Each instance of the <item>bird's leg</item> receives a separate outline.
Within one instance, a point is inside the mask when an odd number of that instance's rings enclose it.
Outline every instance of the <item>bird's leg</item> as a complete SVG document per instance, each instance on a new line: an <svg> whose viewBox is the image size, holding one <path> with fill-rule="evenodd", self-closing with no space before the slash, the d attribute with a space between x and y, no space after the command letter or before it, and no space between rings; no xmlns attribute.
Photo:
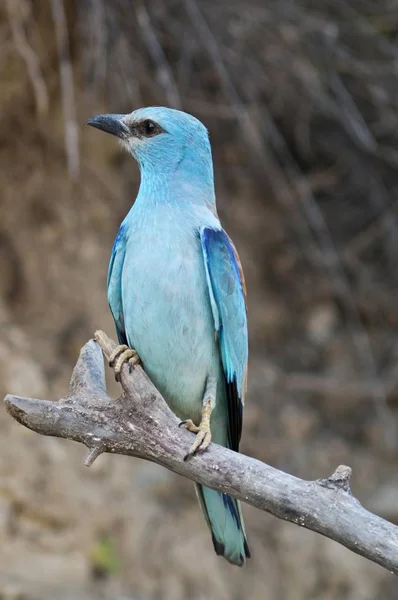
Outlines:
<svg viewBox="0 0 398 600"><path fill-rule="evenodd" d="M210 444L212 438L210 426L210 423L212 411L215 405L216 392L216 379L210 376L207 381L202 410L202 416L200 425L196 426L191 419L181 422L179 426L183 425L190 431L197 434L195 440L186 456L184 458L184 462L199 451L204 452Z"/></svg>
<svg viewBox="0 0 398 600"><path fill-rule="evenodd" d="M114 369L116 381L120 381L120 375L121 369L124 363L128 362L131 373L133 366L140 363L140 359L137 353L134 349L130 349L127 345L123 344L118 346L117 346L110 356L109 359L109 366Z"/></svg>
<svg viewBox="0 0 398 600"><path fill-rule="evenodd" d="M207 398L203 404L201 424L197 426L189 419L184 425L191 431L196 433L196 437L188 453L184 458L185 462L198 451L205 452L211 441L210 419L212 410L212 398Z"/></svg>

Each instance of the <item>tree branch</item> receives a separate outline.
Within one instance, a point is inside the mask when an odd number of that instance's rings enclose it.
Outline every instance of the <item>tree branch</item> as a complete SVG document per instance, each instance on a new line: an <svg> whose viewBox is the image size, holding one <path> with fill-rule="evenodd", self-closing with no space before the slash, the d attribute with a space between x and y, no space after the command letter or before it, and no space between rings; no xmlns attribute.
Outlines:
<svg viewBox="0 0 398 600"><path fill-rule="evenodd" d="M96 341L91 340L83 347L73 372L68 396L56 402L8 395L5 399L6 409L18 422L40 434L70 439L84 444L91 450L84 464L89 466L104 452L134 456L157 463L192 480L231 495L260 509L328 537L398 575L398 527L368 511L352 496L349 484L352 469L341 465L331 477L314 481L305 481L280 471L256 460L214 444L203 454L197 455L185 463L183 458L192 441L192 434L183 428L178 428L178 420L139 365L130 373L128 365L124 365L121 373L122 395L115 400L107 395L101 347L107 360L116 345L102 332L96 332Z"/></svg>

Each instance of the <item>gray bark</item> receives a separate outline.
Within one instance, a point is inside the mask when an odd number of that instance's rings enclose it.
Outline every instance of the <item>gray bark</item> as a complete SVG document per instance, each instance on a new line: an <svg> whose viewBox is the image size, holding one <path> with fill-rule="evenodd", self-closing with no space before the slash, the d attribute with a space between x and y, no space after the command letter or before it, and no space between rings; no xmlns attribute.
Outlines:
<svg viewBox="0 0 398 600"><path fill-rule="evenodd" d="M377 563L398 575L398 527L365 509L352 494L350 488L351 468L341 465L330 478L306 481L285 473L254 459L213 444L206 451L185 462L184 457L193 440L193 434L178 426L178 420L140 366L135 366L131 374L128 365L123 366L121 374L122 395L115 400L107 395L104 366L101 348L107 359L116 346L103 332L96 332L96 341L91 340L83 347L73 372L68 395L57 402L8 395L4 400L8 411L18 422L40 434L70 439L84 444L91 450L85 463L89 467L101 453L108 452L138 457L157 463L192 480L231 495L273 515L324 535L368 559Z"/></svg>

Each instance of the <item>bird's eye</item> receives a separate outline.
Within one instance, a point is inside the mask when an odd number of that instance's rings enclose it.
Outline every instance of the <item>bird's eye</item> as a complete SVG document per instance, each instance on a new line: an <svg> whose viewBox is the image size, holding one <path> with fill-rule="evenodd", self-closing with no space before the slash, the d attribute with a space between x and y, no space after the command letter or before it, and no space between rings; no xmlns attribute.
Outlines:
<svg viewBox="0 0 398 600"><path fill-rule="evenodd" d="M141 133L143 136L148 137L153 137L157 135L163 131L161 127L158 124L151 120L147 119L142 122L140 127Z"/></svg>

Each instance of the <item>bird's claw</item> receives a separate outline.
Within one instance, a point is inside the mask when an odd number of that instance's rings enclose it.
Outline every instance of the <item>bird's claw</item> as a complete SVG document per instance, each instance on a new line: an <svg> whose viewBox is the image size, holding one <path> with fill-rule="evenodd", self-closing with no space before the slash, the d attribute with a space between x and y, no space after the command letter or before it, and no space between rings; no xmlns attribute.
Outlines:
<svg viewBox="0 0 398 600"><path fill-rule="evenodd" d="M198 433L200 429L197 425L195 425L193 421L191 419L188 419L181 421L178 426L181 427L183 426L184 427L189 431L194 433Z"/></svg>
<svg viewBox="0 0 398 600"><path fill-rule="evenodd" d="M204 405L202 413L202 419L199 427L195 425L191 419L180 422L179 426L183 425L190 431L196 433L196 437L189 451L184 457L184 461L186 461L198 452L204 452L208 447L211 442L212 437L210 427L211 405L210 400L207 400Z"/></svg>
<svg viewBox="0 0 398 600"><path fill-rule="evenodd" d="M188 453L184 456L184 461L187 461L190 457L194 455L198 452L204 452L208 447L211 442L211 433L210 428L206 429L200 429L196 436L195 440L190 449Z"/></svg>
<svg viewBox="0 0 398 600"><path fill-rule="evenodd" d="M116 347L109 357L109 366L114 369L116 382L119 382L122 367L125 362L128 362L130 371L130 373L135 365L140 363L140 359L136 351L123 344Z"/></svg>

